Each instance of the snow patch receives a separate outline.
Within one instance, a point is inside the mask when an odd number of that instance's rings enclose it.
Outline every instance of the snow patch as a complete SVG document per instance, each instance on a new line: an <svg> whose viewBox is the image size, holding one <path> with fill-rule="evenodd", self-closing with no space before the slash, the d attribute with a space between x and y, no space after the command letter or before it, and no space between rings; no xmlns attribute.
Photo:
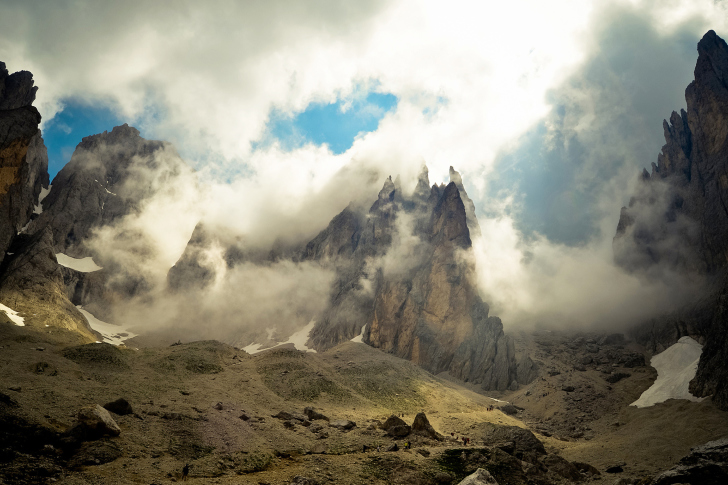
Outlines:
<svg viewBox="0 0 728 485"><path fill-rule="evenodd" d="M36 214L40 215L43 211L42 202L47 195L49 194L52 187L52 185L50 185L46 188L41 187L41 192L40 192L37 205L35 205L33 213Z"/></svg>
<svg viewBox="0 0 728 485"><path fill-rule="evenodd" d="M261 349L262 344L254 343L242 348L244 351L251 355L262 351L271 349L282 345L293 344L296 350L317 353L314 349L309 348L305 345L309 338L309 335L315 325L315 321L313 320L300 330L291 335L286 341L276 343L275 345ZM269 339L271 338L275 330L268 328L267 331Z"/></svg>
<svg viewBox="0 0 728 485"><path fill-rule="evenodd" d="M659 354L652 357L651 364L658 372L658 377L651 387L642 393L639 399L630 404L639 408L646 407L672 399L685 399L698 402L703 400L689 393L689 382L694 378L702 350L702 346L690 337L682 337L678 342Z"/></svg>
<svg viewBox="0 0 728 485"><path fill-rule="evenodd" d="M80 272L94 272L103 268L97 265L96 265L91 256L80 259L73 258L62 253L57 253L56 256L58 263L63 266L73 269Z"/></svg>
<svg viewBox="0 0 728 485"><path fill-rule="evenodd" d="M365 324L362 328L361 333L357 336L351 339L352 343L353 342L363 343L363 338L365 330L367 325Z"/></svg>
<svg viewBox="0 0 728 485"><path fill-rule="evenodd" d="M14 322L18 326L25 326L24 321L24 317L20 317L18 313L14 310L0 303L0 311L4 312L10 320Z"/></svg>
<svg viewBox="0 0 728 485"><path fill-rule="evenodd" d="M95 317L89 312L85 310L80 305L76 308L81 312L88 322L91 328L101 334L103 338L103 342L109 343L113 345L121 345L126 340L138 336L131 332L126 326L107 323L100 320Z"/></svg>

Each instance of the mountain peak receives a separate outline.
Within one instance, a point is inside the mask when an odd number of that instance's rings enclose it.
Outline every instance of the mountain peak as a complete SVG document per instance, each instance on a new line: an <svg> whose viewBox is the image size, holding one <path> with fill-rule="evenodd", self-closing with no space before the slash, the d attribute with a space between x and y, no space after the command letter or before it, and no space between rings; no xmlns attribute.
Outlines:
<svg viewBox="0 0 728 485"><path fill-rule="evenodd" d="M35 99L36 93L38 88L34 86L33 75L27 71L19 71L10 75L4 62L0 62L0 110L8 110L31 106Z"/></svg>
<svg viewBox="0 0 728 485"><path fill-rule="evenodd" d="M696 83L710 83L712 78L717 78L724 88L728 89L728 44L712 30L709 30L698 43L698 51L699 55L694 72Z"/></svg>
<svg viewBox="0 0 728 485"><path fill-rule="evenodd" d="M381 199L388 199L392 200L396 187L392 179L391 174L385 181L383 187L379 193L378 197L381 201Z"/></svg>

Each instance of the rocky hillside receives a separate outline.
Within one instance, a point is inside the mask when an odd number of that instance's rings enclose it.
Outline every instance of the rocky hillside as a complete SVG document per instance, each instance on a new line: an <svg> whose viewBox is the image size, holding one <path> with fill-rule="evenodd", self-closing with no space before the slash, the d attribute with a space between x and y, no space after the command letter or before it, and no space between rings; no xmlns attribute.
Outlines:
<svg viewBox="0 0 728 485"><path fill-rule="evenodd" d="M728 410L728 344L724 314L728 270L728 44L710 30L698 44L698 59L695 70L695 80L686 88L687 111L673 112L669 122L664 121L665 143L651 172L643 171L637 191L627 207L622 208L614 243L615 261L631 271L645 270L654 275L665 269L709 277L713 284L713 294L668 318L647 325L652 329L646 331L644 326L637 331L649 345L651 336L668 334L678 338L692 333L706 342L692 391L700 396L712 395L719 405Z"/></svg>

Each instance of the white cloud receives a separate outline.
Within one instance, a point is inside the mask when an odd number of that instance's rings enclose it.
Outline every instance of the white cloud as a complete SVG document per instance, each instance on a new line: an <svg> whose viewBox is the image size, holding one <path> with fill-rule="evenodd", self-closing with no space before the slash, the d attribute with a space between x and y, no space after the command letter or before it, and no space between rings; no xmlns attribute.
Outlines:
<svg viewBox="0 0 728 485"><path fill-rule="evenodd" d="M389 2L198 2L194 1L110 3L80 0L72 2L5 1L0 8L0 57L11 70L32 70L39 88L37 104L47 122L60 107L63 99L73 97L92 104L104 103L157 138L169 140L194 159L205 189L190 212L245 234L264 245L285 234L313 235L352 199L370 194L386 175L401 174L406 187L411 186L424 158L434 182L445 181L450 164L460 170L480 211L491 211L503 201L489 201L485 191L497 154L515 143L519 136L551 111L546 95L601 54L600 35L606 30L619 35L619 10L638 11L663 34L691 20L697 37L710 18L719 34L727 32L725 5L707 0L661 2L654 0L595 1L427 2L408 0ZM485 243L482 282L494 299L533 309L536 301L545 297L552 280L572 288L579 268L591 268L605 280L623 282L624 299L640 285L614 273L604 241L611 236L606 229L594 246L572 250L541 239L529 245L514 227L514 220L502 216L481 223L493 238ZM253 153L250 144L260 138L272 108L290 114L301 111L312 102L346 101L361 96L361 85L398 96L398 107L384 116L377 131L358 137L350 150L340 155L310 144L287 152L274 144ZM172 231L161 207L133 221L141 228L157 228L152 237L165 247ZM594 134L596 119L608 127L604 112L588 111L570 126L577 132ZM192 217L188 217L159 268L172 262L190 229ZM608 215L626 192L613 190L606 179L603 192L613 197L601 210ZM590 106L590 92L572 90L578 106ZM554 269L545 264L551 257L566 263ZM617 211L612 222L600 219L598 226L616 226ZM514 211L508 203L494 212Z"/></svg>

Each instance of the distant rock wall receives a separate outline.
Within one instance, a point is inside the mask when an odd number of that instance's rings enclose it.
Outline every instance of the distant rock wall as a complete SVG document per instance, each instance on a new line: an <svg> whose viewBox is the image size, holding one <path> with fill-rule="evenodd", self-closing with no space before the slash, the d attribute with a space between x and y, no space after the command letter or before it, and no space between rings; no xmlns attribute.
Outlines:
<svg viewBox="0 0 728 485"><path fill-rule="evenodd" d="M725 283L728 279L728 44L711 30L699 42L695 78L686 89L687 111L673 112L669 122L663 122L666 142L651 173L643 171L636 193L621 213L614 242L615 262L628 270L653 272L660 268L710 277L714 286L711 294L671 315L638 326L634 333L639 340L656 350L671 344L684 335L696 336L705 343L697 374L690 390L699 396L712 394L715 403L728 410L728 342L723 308L728 289Z"/></svg>
<svg viewBox="0 0 728 485"><path fill-rule="evenodd" d="M413 196L404 196L397 180L387 179L377 199L367 213L350 206L332 220L328 227L308 244L302 254L302 259L316 260L335 268L337 277L332 289L330 304L310 334L311 345L318 349L325 349L359 335L364 324L363 342L411 361L434 373L446 371L457 378L480 385L485 389L506 390L518 377L513 342L503 334L501 320L488 316L489 308L480 298L474 280L474 265L469 227L477 227L472 201L465 194L460 175L451 168L451 184L429 187L427 171L424 167Z"/></svg>

